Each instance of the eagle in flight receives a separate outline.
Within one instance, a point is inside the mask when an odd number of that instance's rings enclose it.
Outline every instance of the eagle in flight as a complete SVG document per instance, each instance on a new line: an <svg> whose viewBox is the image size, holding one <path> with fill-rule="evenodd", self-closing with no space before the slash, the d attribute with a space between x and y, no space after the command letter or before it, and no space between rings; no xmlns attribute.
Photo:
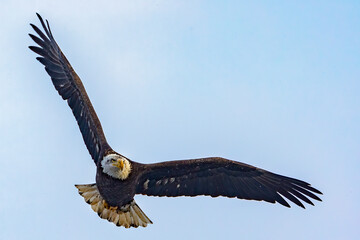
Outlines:
<svg viewBox="0 0 360 240"><path fill-rule="evenodd" d="M145 227L152 222L140 208L134 200L136 194L151 196L167 196L167 197L204 195L214 197L221 196L233 198L262 201L273 203L277 202L285 206L290 207L285 198L299 206L305 208L301 201L314 205L309 198L322 201L316 194L323 194L318 190L312 187L309 183L296 179L276 174L247 164L218 157L211 157L195 159L171 161L149 164L138 163L114 151L107 142L99 120L81 81L53 37L48 21L44 22L41 16L37 14L43 29L42 32L37 26L30 24L38 36L28 34L37 45L28 47L40 56L36 58L45 68L50 77L55 88L61 97L66 100L71 109L79 127L86 146L97 168L96 183L83 185L75 185L80 194L91 207L100 217L125 228L141 226Z"/></svg>

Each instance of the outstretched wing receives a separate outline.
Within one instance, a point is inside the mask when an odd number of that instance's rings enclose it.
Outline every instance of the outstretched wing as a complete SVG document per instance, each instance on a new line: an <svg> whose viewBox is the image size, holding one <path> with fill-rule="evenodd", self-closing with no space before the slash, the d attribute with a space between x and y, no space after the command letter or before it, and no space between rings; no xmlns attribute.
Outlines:
<svg viewBox="0 0 360 240"><path fill-rule="evenodd" d="M232 197L251 200L262 200L273 203L278 202L284 206L291 207L283 198L283 196L299 206L305 208L300 199L309 204L313 205L308 197L321 201L322 200L313 193L322 194L321 192L311 186L306 182L272 173L265 170L242 163L222 158L204 158L200 159L196 159L176 161L172 161L145 165L145 169L139 178L135 193L153 196L166 196L170 197L181 196L186 196L209 195L213 197L221 196Z"/></svg>
<svg viewBox="0 0 360 240"><path fill-rule="evenodd" d="M45 66L45 69L50 76L53 83L56 89L63 99L66 100L72 111L77 121L85 143L90 154L96 163L101 159L104 153L111 148L107 143L99 120L95 112L83 85L80 79L64 55L54 39L47 21L46 20L47 26L44 22L40 15L38 13L37 15L45 32L45 35L37 26L30 24L39 37L29 34L30 36L39 47L35 46L30 46L29 48L41 56L36 58L40 62Z"/></svg>

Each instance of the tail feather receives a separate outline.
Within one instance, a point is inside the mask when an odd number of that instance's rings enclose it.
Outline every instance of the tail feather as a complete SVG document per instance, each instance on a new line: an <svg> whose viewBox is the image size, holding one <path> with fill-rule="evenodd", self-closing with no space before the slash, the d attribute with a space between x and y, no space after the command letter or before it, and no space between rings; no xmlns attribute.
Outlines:
<svg viewBox="0 0 360 240"><path fill-rule="evenodd" d="M96 184L88 184L86 185L75 185L79 192L79 193L91 207L99 216L101 218L106 219L111 222L112 222L118 226L123 226L126 228L134 227L136 228L139 226L145 227L149 224L152 224L152 222L140 208L134 200L128 204L121 207L114 207L107 204L100 194L97 188Z"/></svg>

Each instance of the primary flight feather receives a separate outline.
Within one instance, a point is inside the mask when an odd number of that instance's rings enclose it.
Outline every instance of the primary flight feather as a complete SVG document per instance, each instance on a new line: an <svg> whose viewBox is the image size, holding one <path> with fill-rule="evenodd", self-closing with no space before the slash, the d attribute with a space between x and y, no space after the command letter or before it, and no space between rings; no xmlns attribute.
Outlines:
<svg viewBox="0 0 360 240"><path fill-rule="evenodd" d="M50 76L53 84L60 95L69 105L77 122L86 146L97 167L96 184L76 185L80 194L91 207L102 218L114 223L118 226L131 227L146 226L152 222L134 201L134 195L139 194L151 196L196 196L200 195L232 197L243 199L264 201L272 203L278 202L286 207L290 207L284 197L304 209L302 201L312 205L310 198L321 201L317 194L323 194L306 182L276 174L247 164L218 157L161 162L153 164L144 164L133 161L113 150L107 142L99 120L81 81L53 37L48 21L44 22L41 16L37 14L41 24L43 31L33 24L30 25L38 35L29 34L37 45L28 47L40 56L35 58L44 65L47 72Z"/></svg>

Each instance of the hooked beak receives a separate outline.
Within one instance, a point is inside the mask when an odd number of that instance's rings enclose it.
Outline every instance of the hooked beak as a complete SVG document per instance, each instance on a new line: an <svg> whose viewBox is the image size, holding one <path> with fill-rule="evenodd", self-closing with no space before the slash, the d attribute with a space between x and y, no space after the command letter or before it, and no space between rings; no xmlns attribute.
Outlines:
<svg viewBox="0 0 360 240"><path fill-rule="evenodd" d="M121 169L122 171L124 166L124 161L121 159L117 160L114 164L113 162L113 166L115 166Z"/></svg>

